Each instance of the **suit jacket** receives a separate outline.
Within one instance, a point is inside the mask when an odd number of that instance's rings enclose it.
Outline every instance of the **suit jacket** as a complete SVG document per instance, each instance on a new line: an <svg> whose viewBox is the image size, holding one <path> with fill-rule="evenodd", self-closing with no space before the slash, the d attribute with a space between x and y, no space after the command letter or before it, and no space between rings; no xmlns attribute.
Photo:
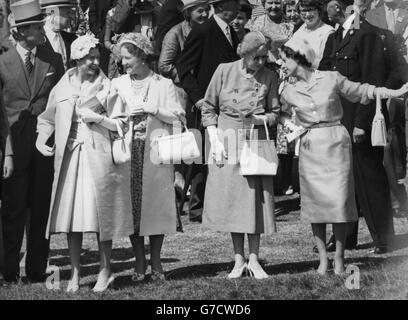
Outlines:
<svg viewBox="0 0 408 320"><path fill-rule="evenodd" d="M373 29L361 16L358 28L351 28L343 40L342 37L342 30L338 29L335 33L330 34L326 44L322 60L319 66L319 70L335 70L339 72L350 80L355 82L368 83L377 86L384 86L387 77L386 62L384 52L384 46L379 35ZM373 102L368 105L361 105L358 103L354 103L342 98L342 104L344 111L342 122L351 135L354 127L370 132L373 118L375 113L375 103ZM387 119L387 110L383 108L384 115Z"/></svg>
<svg viewBox="0 0 408 320"><path fill-rule="evenodd" d="M368 22L373 25L379 28L388 30L388 27L386 17L386 9L383 5L367 12L365 17ZM402 35L408 26L408 10L400 7L395 27L395 34L399 34Z"/></svg>
<svg viewBox="0 0 408 320"><path fill-rule="evenodd" d="M23 110L27 110L34 115L38 115L44 111L51 90L65 73L61 56L47 49L43 46L38 46L35 58L33 73L31 77L29 76L23 61L15 48L10 49L9 51L0 56L0 83L8 121L11 127L19 118L20 114Z"/></svg>
<svg viewBox="0 0 408 320"><path fill-rule="evenodd" d="M162 43L166 35L171 28L184 20L183 15L179 8L183 6L183 2L180 0L168 0L162 7L158 15L158 19L156 37L155 36L156 44L156 52L160 52L162 47Z"/></svg>
<svg viewBox="0 0 408 320"><path fill-rule="evenodd" d="M176 63L177 73L181 82L181 86L186 92L194 104L204 97L207 88L215 71L219 64L231 62L238 60L239 58L236 52L239 41L234 29L230 27L233 46L231 45L213 17L211 17L208 21L193 28L186 40L182 51Z"/></svg>
<svg viewBox="0 0 408 320"><path fill-rule="evenodd" d="M70 55L71 57L71 46L72 42L78 37L75 34L66 32L65 31L61 31L60 33L65 45L65 48L67 56L67 62L65 68L68 69L72 67L71 62ZM54 52L53 48L48 38L46 36L46 41L44 45L47 49L52 51Z"/></svg>
<svg viewBox="0 0 408 320"><path fill-rule="evenodd" d="M92 32L99 40L103 42L105 26L106 16L110 8L111 0L89 0L89 25Z"/></svg>

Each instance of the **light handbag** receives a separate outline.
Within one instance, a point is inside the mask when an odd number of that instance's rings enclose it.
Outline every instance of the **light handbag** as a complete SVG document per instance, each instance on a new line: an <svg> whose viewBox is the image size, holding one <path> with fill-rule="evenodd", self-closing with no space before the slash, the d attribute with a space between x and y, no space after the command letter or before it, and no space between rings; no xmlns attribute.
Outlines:
<svg viewBox="0 0 408 320"><path fill-rule="evenodd" d="M113 136L112 137L112 159L114 164L117 165L125 163L130 161L131 157L132 140L133 124L132 119L129 123L129 129L125 134L119 123L117 126L117 130L118 134Z"/></svg>
<svg viewBox="0 0 408 320"><path fill-rule="evenodd" d="M381 100L380 96L381 96L379 91L377 88L376 99L376 111L372 124L371 136L371 140L372 146L382 146L382 147L386 146L387 140L387 134L385 120L381 110Z"/></svg>
<svg viewBox="0 0 408 320"><path fill-rule="evenodd" d="M251 126L250 133L250 139L244 141L244 143L240 158L240 174L244 176L259 175L276 175L278 166L278 157L277 155L274 141L270 139L266 121L264 123L267 139L265 140L257 140L253 139L254 129L254 125Z"/></svg>
<svg viewBox="0 0 408 320"><path fill-rule="evenodd" d="M160 164L180 164L182 161L187 162L199 158L201 154L193 132L189 131L185 124L183 124L185 128L185 132L177 134L158 137L156 141L157 142L158 158Z"/></svg>

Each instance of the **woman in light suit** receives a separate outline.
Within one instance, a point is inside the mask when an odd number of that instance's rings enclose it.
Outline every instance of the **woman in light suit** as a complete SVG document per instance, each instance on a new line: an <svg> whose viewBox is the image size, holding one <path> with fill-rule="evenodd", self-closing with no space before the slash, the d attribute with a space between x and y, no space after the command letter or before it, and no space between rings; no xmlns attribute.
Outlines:
<svg viewBox="0 0 408 320"><path fill-rule="evenodd" d="M202 121L209 134L212 151L209 162L209 171L205 194L203 218L203 225L215 231L222 231L231 233L235 256L235 265L228 278L239 278L247 269L256 279L263 279L269 277L258 262L260 238L261 233L269 234L275 232L273 180L272 176L243 176L239 173L240 168L238 154L241 147L240 142L246 137L241 135L243 129L249 129L253 123L256 127L260 139L264 139L265 135L264 121L270 126L276 126L280 107L278 102L277 85L277 78L275 74L264 66L268 52L269 43L261 32L255 31L245 35L238 49L242 59L235 62L222 64L216 70L208 87L202 111ZM247 265L244 250L244 235L248 234L249 250L249 261ZM233 140L228 138L228 150L225 143L223 133L234 132ZM217 164L213 163L212 159L216 159Z"/></svg>
<svg viewBox="0 0 408 320"><path fill-rule="evenodd" d="M97 233L100 252L100 269L97 282L92 291L99 292L106 290L114 280L110 267L110 258L112 246L112 239L127 237L133 232L131 210L129 178L130 172L129 164L114 165L112 161L110 131L116 131L118 126L124 126L128 117L116 91L110 91L110 82L99 68L99 60L98 39L87 35L75 40L71 47L71 59L76 61L77 67L68 70L51 92L46 109L38 118L37 130L39 134L36 143L37 149L45 156L55 155L55 172L47 234L60 233L67 233L72 269L67 291L74 292L79 289L80 273L80 254L83 232ZM47 140L55 131L55 149L46 145Z"/></svg>

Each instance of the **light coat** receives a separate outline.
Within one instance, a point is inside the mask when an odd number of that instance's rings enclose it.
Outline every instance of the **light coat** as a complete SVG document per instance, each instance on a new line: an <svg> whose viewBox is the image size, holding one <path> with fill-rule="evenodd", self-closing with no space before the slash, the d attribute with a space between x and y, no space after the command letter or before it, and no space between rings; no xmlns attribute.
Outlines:
<svg viewBox="0 0 408 320"><path fill-rule="evenodd" d="M130 164L114 165L112 160L110 132L99 124L88 123L84 142L91 164L91 174L93 178L100 230L99 235L101 241L109 240L126 237L133 233L133 219L131 213L130 180ZM37 130L41 134L50 135L55 131L55 159L54 166L55 174L50 209L54 206L56 192L59 181L62 163L68 140L72 123L72 118L76 102L76 92L72 87L69 81L69 74L74 69L70 69L52 91L45 111L38 118ZM101 72L95 82L93 96L82 103L95 107L104 106L108 117L118 119L118 124L122 125L126 122L127 116L124 106L116 90L110 90L110 80ZM49 235L50 220L47 229L47 235Z"/></svg>

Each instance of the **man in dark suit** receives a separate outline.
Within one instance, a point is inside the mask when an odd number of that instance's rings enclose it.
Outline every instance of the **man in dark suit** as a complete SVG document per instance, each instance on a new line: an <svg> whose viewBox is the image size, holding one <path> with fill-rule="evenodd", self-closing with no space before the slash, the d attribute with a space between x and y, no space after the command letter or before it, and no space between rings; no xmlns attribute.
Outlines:
<svg viewBox="0 0 408 320"><path fill-rule="evenodd" d="M110 0L90 0L89 3L89 23L90 29L95 36L100 40L100 43L104 43L105 30L105 26L107 13L110 9L111 5L114 1ZM110 51L103 46L101 46L100 53L100 66L103 72L107 75L108 73L108 67L109 63Z"/></svg>
<svg viewBox="0 0 408 320"><path fill-rule="evenodd" d="M75 18L75 13L76 1L74 0L61 1L53 0L40 0L39 2L42 10L46 17L44 28L46 35L46 41L44 45L50 50L60 54L62 57L64 65L66 70L72 67L70 61L71 44L77 37L75 34L63 31L71 25L71 21Z"/></svg>
<svg viewBox="0 0 408 320"><path fill-rule="evenodd" d="M239 41L237 36L233 28L229 26L230 22L237 16L239 7L239 0L215 0L210 2L214 5L215 14L206 22L193 28L185 42L183 50L176 63L176 67L180 80L181 87L185 90L188 95L190 102L186 110L187 125L191 128L200 129L204 138L204 130L201 124L201 108L206 90L215 71L219 64L231 62L239 59L236 52ZM184 194L191 179L191 191L189 210L190 219L193 220L201 221L203 203L207 170L206 166L202 164L192 164L187 171L186 185L184 189Z"/></svg>
<svg viewBox="0 0 408 320"><path fill-rule="evenodd" d="M387 178L383 164L383 157L384 151L382 147L372 147L371 142L371 126L375 111L375 102L365 106L342 99L342 104L344 112L342 122L352 138L353 165L356 194L360 211L364 216L375 246L374 252L379 254L387 252L394 235L389 188ZM340 25L336 32L330 35L327 41L323 57L319 67L320 70L336 70L353 81L364 83L369 83L376 86L384 86L387 77L386 60L384 53L384 45L378 33L359 14L354 13L347 17L345 13L345 5L339 1L335 1L340 4L338 14L331 17L336 23ZM351 231L346 243L348 249L355 248L357 244L357 231L358 227L357 223L351 227ZM383 115L388 118L387 109L383 107Z"/></svg>
<svg viewBox="0 0 408 320"><path fill-rule="evenodd" d="M8 282L16 282L19 277L19 269L20 253L27 217L27 208L31 212L27 243L26 274L29 281L36 282L44 280L48 256L49 242L45 237L46 226L48 218L53 177L53 159L42 156L35 147L37 118L45 109L50 92L65 72L61 56L47 49L42 45L45 40L45 32L43 26L43 17L37 0L28 1L24 0L10 5L15 18L15 23L11 27L16 30L13 34L17 43L16 47L0 56L0 85L10 130L7 140L4 170L7 174L7 179L2 181L2 213L5 258L4 279Z"/></svg>

